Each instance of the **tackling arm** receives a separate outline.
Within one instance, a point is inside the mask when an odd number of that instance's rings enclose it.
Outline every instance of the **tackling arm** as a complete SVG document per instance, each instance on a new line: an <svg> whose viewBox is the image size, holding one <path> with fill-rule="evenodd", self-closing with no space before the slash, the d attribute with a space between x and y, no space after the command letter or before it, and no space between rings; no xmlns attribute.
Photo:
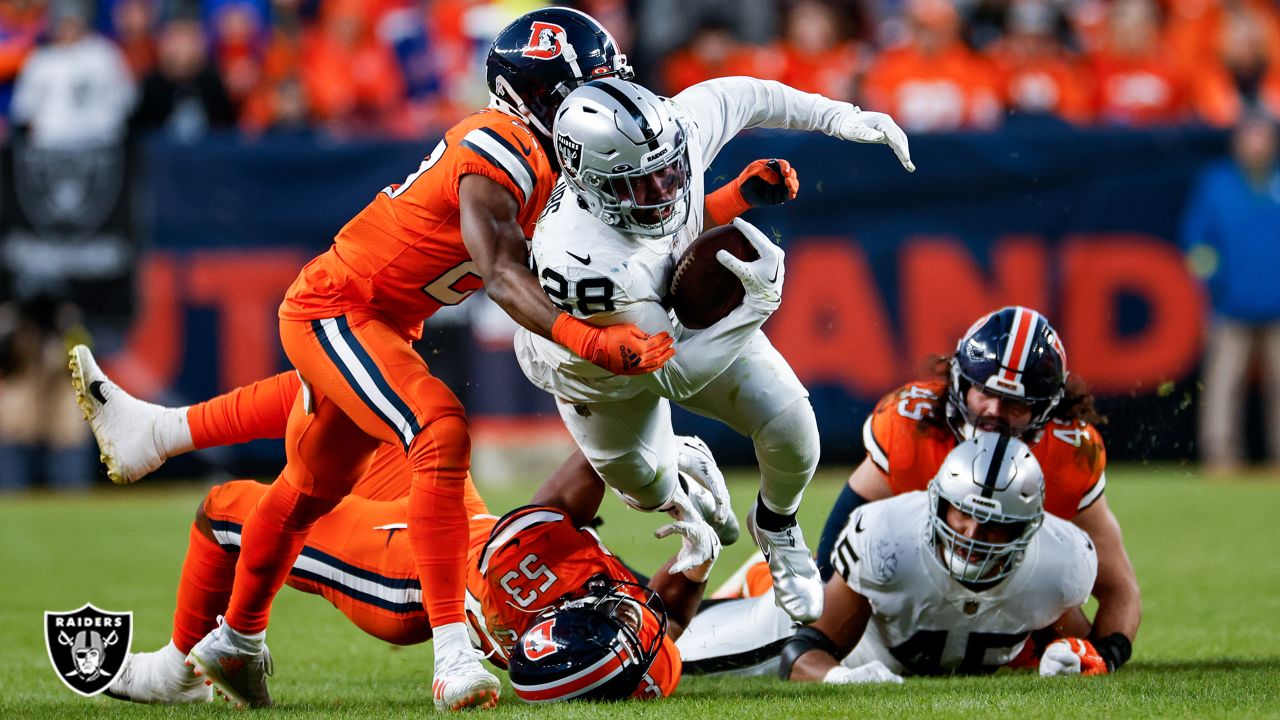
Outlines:
<svg viewBox="0 0 1280 720"><path fill-rule="evenodd" d="M530 504L552 507L565 511L577 527L587 527L598 513L603 498L605 484L586 459L581 450L577 450L535 491Z"/></svg>
<svg viewBox="0 0 1280 720"><path fill-rule="evenodd" d="M1098 571L1092 594L1098 601L1098 609L1095 615L1090 638L1097 642L1118 633L1131 643L1135 640L1141 617L1141 602L1140 591L1135 572L1124 547L1121 529L1104 496L1072 519L1074 523L1089 535L1096 547L1098 562Z"/></svg>
<svg viewBox="0 0 1280 720"><path fill-rule="evenodd" d="M463 175L459 185L460 221L464 242L485 283L487 294L520 325L535 333L566 346L585 359L616 374L648 373L662 366L671 356L669 336L648 336L630 324L604 329L592 327L562 312L552 304L527 264L527 243L518 219L519 208L514 195L500 184L481 175Z"/></svg>
<svg viewBox="0 0 1280 720"><path fill-rule="evenodd" d="M706 580L714 561L709 561L680 573L671 573L670 568L677 559L673 556L651 579L648 586L661 597L668 614L667 636L674 640L681 636L692 620L699 606L705 590Z"/></svg>
<svg viewBox="0 0 1280 720"><path fill-rule="evenodd" d="M533 273L528 269L526 237L518 220L519 207L513 194L500 184L481 175L464 175L459 184L460 223L464 242L484 281L487 294L520 325L544 337L550 338L552 327L560 312L546 296Z"/></svg>

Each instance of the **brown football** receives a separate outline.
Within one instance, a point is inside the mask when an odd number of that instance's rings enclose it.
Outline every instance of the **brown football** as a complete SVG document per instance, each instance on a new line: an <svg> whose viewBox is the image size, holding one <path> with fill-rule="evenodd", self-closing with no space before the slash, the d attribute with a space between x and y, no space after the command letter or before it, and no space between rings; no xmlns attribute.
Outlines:
<svg viewBox="0 0 1280 720"><path fill-rule="evenodd" d="M703 329L723 318L742 303L745 292L740 279L717 261L716 254L722 249L743 260L753 261L759 258L759 254L743 234L732 223L708 230L693 241L676 264L669 291L670 302L678 318L685 327L692 329Z"/></svg>

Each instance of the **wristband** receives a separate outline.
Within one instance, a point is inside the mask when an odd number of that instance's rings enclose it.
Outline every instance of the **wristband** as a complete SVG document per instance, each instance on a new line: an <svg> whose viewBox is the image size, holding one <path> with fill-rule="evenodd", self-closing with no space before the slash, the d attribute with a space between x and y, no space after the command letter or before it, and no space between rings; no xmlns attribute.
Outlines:
<svg viewBox="0 0 1280 720"><path fill-rule="evenodd" d="M1098 654L1106 663L1108 672L1113 672L1123 665L1132 656L1132 642L1124 635L1117 632L1098 640L1093 641L1094 648Z"/></svg>

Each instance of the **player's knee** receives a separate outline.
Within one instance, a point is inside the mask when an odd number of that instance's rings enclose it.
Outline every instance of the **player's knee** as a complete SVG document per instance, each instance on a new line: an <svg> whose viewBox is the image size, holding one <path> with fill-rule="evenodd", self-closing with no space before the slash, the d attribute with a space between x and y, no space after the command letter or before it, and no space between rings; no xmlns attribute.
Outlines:
<svg viewBox="0 0 1280 720"><path fill-rule="evenodd" d="M471 445L468 424L464 416L456 415L448 415L436 419L425 426L414 438L407 450L407 458L414 468L428 467L439 470L452 471L458 470L464 472L469 468L470 462Z"/></svg>
<svg viewBox="0 0 1280 720"><path fill-rule="evenodd" d="M761 463L778 470L792 472L811 472L816 470L820 454L819 434L815 415L810 404L805 397L794 402L765 423L753 436L757 456Z"/></svg>
<svg viewBox="0 0 1280 720"><path fill-rule="evenodd" d="M624 495L629 503L643 509L653 509L667 502L670 498L676 484L676 474L674 466L666 467L640 452L630 452L614 458L592 460L593 466L609 486Z"/></svg>

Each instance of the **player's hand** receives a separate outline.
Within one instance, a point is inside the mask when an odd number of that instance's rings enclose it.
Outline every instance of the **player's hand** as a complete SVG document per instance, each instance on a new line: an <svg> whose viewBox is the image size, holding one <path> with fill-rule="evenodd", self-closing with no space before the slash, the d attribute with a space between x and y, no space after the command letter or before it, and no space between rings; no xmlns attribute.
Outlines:
<svg viewBox="0 0 1280 720"><path fill-rule="evenodd" d="M824 677L823 682L830 684L854 684L883 683L902 684L904 681L902 677L894 673L880 661L872 661L856 668L850 668L838 665L830 670Z"/></svg>
<svg viewBox="0 0 1280 720"><path fill-rule="evenodd" d="M1044 677L1078 674L1088 676L1108 674L1107 663L1099 654L1090 641L1080 638L1064 638L1053 642L1046 647L1041 657L1039 669L1040 675Z"/></svg>
<svg viewBox="0 0 1280 720"><path fill-rule="evenodd" d="M713 223L721 225L729 222L750 208L771 205L778 205L796 198L799 187L798 175L786 159L760 159L749 164L736 179L706 196L705 205Z"/></svg>
<svg viewBox="0 0 1280 720"><path fill-rule="evenodd" d="M690 497L682 481L676 487L669 501L658 509L667 513L676 521L655 530L655 537L664 538L674 534L680 534L682 541L682 547L669 571L672 574L684 572L698 566L715 560L721 548L721 543L711 526L705 521Z"/></svg>
<svg viewBox="0 0 1280 720"><path fill-rule="evenodd" d="M681 535L682 546L668 572L674 574L690 571L699 573L704 581L721 548L720 543L712 528L704 521L699 519L691 521L678 521L662 526L655 531L655 537L660 539L675 534Z"/></svg>
<svg viewBox="0 0 1280 720"><path fill-rule="evenodd" d="M836 137L849 141L864 143L875 143L888 145L893 151L904 168L909 172L914 172L916 168L910 157L909 144L906 134L888 114L876 112L863 111L855 106L851 106L842 119Z"/></svg>
<svg viewBox="0 0 1280 720"><path fill-rule="evenodd" d="M626 324L598 327L574 318L566 313L561 313L553 325L551 334L554 341L572 350L584 359L617 375L634 375L652 372L663 366L675 353L672 336L665 332L649 335L632 324Z"/></svg>
<svg viewBox="0 0 1280 720"><path fill-rule="evenodd" d="M751 224L740 218L734 218L733 225L748 239L759 255L759 259L749 262L739 259L726 250L719 250L716 255L717 261L738 277L743 284L747 298L771 313L780 304L785 271L784 264L784 251Z"/></svg>
<svg viewBox="0 0 1280 720"><path fill-rule="evenodd" d="M676 440L679 446L678 470L686 475L709 492L714 501L714 523L723 524L732 516L731 499L724 476L719 469L709 448L701 439L695 436L677 436Z"/></svg>

